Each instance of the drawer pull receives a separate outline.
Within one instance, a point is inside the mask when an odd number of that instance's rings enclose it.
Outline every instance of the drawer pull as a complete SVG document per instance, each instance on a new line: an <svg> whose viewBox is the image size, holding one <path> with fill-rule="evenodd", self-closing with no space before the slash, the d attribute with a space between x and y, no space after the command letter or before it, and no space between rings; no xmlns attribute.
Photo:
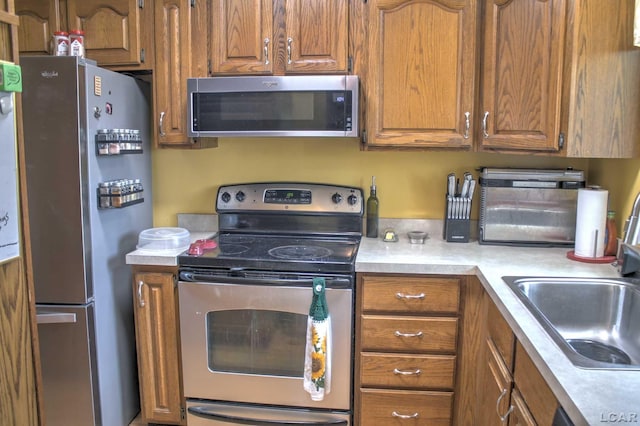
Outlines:
<svg viewBox="0 0 640 426"><path fill-rule="evenodd" d="M417 412L414 413L410 415L402 414L397 413L399 412L393 411L392 414L392 416L397 418L404 419L416 419L419 417L419 413Z"/></svg>
<svg viewBox="0 0 640 426"><path fill-rule="evenodd" d="M420 369L408 370L400 370L396 368L394 368L393 373L396 375L403 375L407 376L412 375L419 375L421 374L421 370Z"/></svg>
<svg viewBox="0 0 640 426"><path fill-rule="evenodd" d="M424 299L426 294L422 293L414 295L398 292L397 291L396 296L398 299Z"/></svg>
<svg viewBox="0 0 640 426"><path fill-rule="evenodd" d="M505 397L508 391L507 389L503 389L500 395L497 400L496 405L496 412L500 419L503 424L506 423L507 420L510 414L513 410L514 408L512 404L504 415L500 415L499 408L501 400Z"/></svg>
<svg viewBox="0 0 640 426"><path fill-rule="evenodd" d="M423 332L421 331L419 331L415 333L403 333L397 330L394 333L395 336L400 337L421 337L423 336Z"/></svg>

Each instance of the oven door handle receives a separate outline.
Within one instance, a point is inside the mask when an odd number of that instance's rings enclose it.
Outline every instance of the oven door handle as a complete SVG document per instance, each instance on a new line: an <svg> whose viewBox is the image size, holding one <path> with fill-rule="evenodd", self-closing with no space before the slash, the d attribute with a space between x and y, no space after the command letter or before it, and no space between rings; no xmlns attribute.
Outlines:
<svg viewBox="0 0 640 426"><path fill-rule="evenodd" d="M291 278L293 279L252 276L225 276L187 271L180 271L180 281L193 282L213 283L228 284L254 284L258 283L262 285L285 286L299 286L312 287L313 283L313 278ZM326 288L350 288L352 285L351 280L347 278L329 277L325 277Z"/></svg>
<svg viewBox="0 0 640 426"><path fill-rule="evenodd" d="M223 421L227 423L243 425L268 426L280 425L301 426L348 426L348 421L341 419L317 421L291 420L259 419L245 417L241 417L232 415L217 413L213 411L205 406L195 406L187 408L189 413L197 416L209 419Z"/></svg>

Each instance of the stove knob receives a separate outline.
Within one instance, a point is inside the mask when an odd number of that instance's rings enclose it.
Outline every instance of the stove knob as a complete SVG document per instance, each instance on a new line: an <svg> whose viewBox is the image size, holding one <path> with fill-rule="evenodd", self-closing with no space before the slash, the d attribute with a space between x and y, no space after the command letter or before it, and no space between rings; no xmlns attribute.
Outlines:
<svg viewBox="0 0 640 426"><path fill-rule="evenodd" d="M357 203L358 199L356 195L350 195L347 200L349 205L355 205Z"/></svg>
<svg viewBox="0 0 640 426"><path fill-rule="evenodd" d="M235 197L237 201L241 202L245 200L246 196L244 192L240 191L239 192L235 194L237 195Z"/></svg>
<svg viewBox="0 0 640 426"><path fill-rule="evenodd" d="M228 192L224 192L221 196L222 201L226 203L230 202L231 196Z"/></svg>
<svg viewBox="0 0 640 426"><path fill-rule="evenodd" d="M336 204L340 203L342 200L342 196L338 193L336 193L332 195L332 201Z"/></svg>

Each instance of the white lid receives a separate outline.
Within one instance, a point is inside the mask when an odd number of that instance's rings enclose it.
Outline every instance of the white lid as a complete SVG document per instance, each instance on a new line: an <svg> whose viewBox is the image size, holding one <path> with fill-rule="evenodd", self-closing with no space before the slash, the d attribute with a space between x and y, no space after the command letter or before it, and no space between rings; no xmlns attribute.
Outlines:
<svg viewBox="0 0 640 426"><path fill-rule="evenodd" d="M171 227L160 227L143 230L139 235L137 249L156 252L185 250L189 247L190 241L190 235L189 231L183 228Z"/></svg>

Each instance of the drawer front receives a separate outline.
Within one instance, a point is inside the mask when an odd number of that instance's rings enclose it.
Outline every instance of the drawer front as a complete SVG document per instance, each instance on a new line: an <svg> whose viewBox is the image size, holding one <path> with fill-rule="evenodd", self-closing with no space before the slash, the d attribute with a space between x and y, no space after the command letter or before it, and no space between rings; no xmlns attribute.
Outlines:
<svg viewBox="0 0 640 426"><path fill-rule="evenodd" d="M400 426L404 425L419 426L450 426L453 401L453 392L406 391L376 390L360 389L361 403L360 409L361 417L360 425L365 426Z"/></svg>
<svg viewBox="0 0 640 426"><path fill-rule="evenodd" d="M414 353L419 352L438 352L454 354L456 350L457 330L458 318L444 317L400 317L363 315L361 323L361 345L363 351L402 352Z"/></svg>
<svg viewBox="0 0 640 426"><path fill-rule="evenodd" d="M515 346L515 336L510 327L494 303L486 293L485 296L488 304L487 315L487 323L489 338L492 340L505 364L511 372L513 369L513 362Z"/></svg>
<svg viewBox="0 0 640 426"><path fill-rule="evenodd" d="M452 355L411 355L372 353L362 353L360 366L361 386L368 387L384 387L414 389L432 389L453 390L456 357Z"/></svg>
<svg viewBox="0 0 640 426"><path fill-rule="evenodd" d="M408 278L369 276L363 276L362 301L363 312L374 311L396 313L449 313L454 314L458 312L460 296L460 280L452 278L438 278L412 277Z"/></svg>

